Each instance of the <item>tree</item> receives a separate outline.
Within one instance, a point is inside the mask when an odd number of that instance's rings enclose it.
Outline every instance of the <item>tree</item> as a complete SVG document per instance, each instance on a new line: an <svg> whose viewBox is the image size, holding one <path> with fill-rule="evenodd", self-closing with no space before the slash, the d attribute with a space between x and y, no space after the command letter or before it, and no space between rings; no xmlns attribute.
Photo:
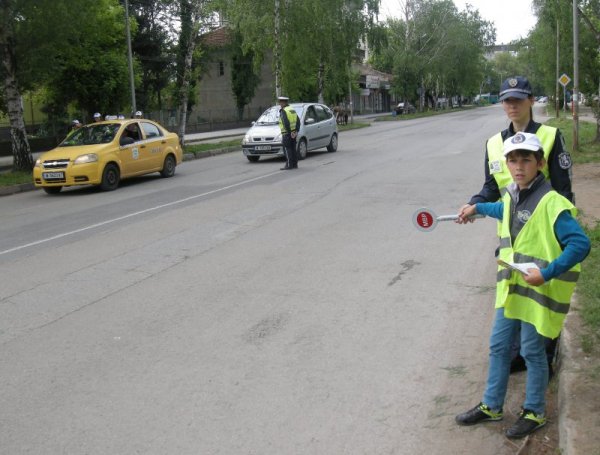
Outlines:
<svg viewBox="0 0 600 455"><path fill-rule="evenodd" d="M231 46L232 61L231 72L232 90L235 98L238 111L238 119L242 120L244 108L253 98L260 79L255 70L254 63L254 51L248 50L245 54L242 48L242 38L239 30L235 31Z"/></svg>
<svg viewBox="0 0 600 455"><path fill-rule="evenodd" d="M242 35L242 48L244 52L252 51L256 68L262 63L267 52L274 52L274 66L276 77L276 85L280 84L285 95L293 99L317 100L331 102L347 91L351 64L360 39L365 36L373 25L380 0L296 0L292 1L280 0L230 0L221 2L221 7L230 24Z"/></svg>
<svg viewBox="0 0 600 455"><path fill-rule="evenodd" d="M0 72L2 79L2 91L10 123L11 139L11 145L13 156L13 171L30 171L33 167L33 159L27 138L21 103L21 94L18 83L14 42L15 38L13 25L17 14L16 1L12 0L0 0L0 56L2 64Z"/></svg>
<svg viewBox="0 0 600 455"><path fill-rule="evenodd" d="M177 81L178 91L177 95L179 111L178 120L179 125L178 130L178 134L183 145L185 135L189 102L193 76L193 63L200 32L207 27L212 10L211 11L212 4L211 0L179 0L178 7L179 7L180 29L177 60Z"/></svg>
<svg viewBox="0 0 600 455"><path fill-rule="evenodd" d="M132 42L132 50L137 63L136 68L140 83L136 85L136 98L138 106L144 112L155 109L162 110L163 106L163 92L175 78L175 37L170 31L170 8L171 0L130 0L130 5L137 24L137 29Z"/></svg>
<svg viewBox="0 0 600 455"><path fill-rule="evenodd" d="M470 7L460 13L451 0L406 0L403 5L403 18L389 19L386 24L388 47L375 51L372 62L377 69L393 72L394 78L392 91L407 100L414 101L420 93L418 104L436 106L438 96L446 96L472 94L478 91L484 76L485 63L484 56L487 46L493 44L495 37L493 26L489 22L482 20L478 12Z"/></svg>

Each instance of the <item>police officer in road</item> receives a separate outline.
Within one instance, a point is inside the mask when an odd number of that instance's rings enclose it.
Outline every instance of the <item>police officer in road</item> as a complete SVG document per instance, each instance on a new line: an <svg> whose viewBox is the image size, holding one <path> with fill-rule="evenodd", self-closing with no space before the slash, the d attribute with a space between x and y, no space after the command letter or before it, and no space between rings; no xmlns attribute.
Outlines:
<svg viewBox="0 0 600 455"><path fill-rule="evenodd" d="M300 121L298 116L294 109L289 104L289 97L281 96L277 98L281 108L279 112L279 125L282 136L282 141L286 158L286 165L280 170L286 170L298 168L297 162L298 160L296 146L296 141L297 133L300 127Z"/></svg>

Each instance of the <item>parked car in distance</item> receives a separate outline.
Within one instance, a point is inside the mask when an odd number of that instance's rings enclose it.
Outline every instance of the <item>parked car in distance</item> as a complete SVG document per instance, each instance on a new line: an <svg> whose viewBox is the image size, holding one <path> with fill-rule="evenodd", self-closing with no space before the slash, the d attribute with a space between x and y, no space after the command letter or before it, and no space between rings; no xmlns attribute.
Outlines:
<svg viewBox="0 0 600 455"><path fill-rule="evenodd" d="M295 110L300 120L300 129L297 136L297 150L299 159L305 159L308 152L324 148L331 152L336 152L338 145L338 133L336 119L331 109L323 104L315 103L293 103L289 105ZM282 137L279 126L279 106L274 106L267 109L252 126L245 135L242 141L242 147L243 153L250 162L257 162L262 157L284 156L284 150L282 142Z"/></svg>
<svg viewBox="0 0 600 455"><path fill-rule="evenodd" d="M90 124L73 131L65 140L54 149L43 154L37 159L33 171L33 180L36 187L40 187L48 194L59 193L63 187L79 185L98 185L103 190L109 191L117 188L121 179L150 173L159 172L164 177L174 176L176 166L182 162L183 154L178 135L168 131L155 122L144 119L111 120Z"/></svg>
<svg viewBox="0 0 600 455"><path fill-rule="evenodd" d="M416 112L416 108L409 102L399 102L395 109L397 115L398 114L411 114Z"/></svg>

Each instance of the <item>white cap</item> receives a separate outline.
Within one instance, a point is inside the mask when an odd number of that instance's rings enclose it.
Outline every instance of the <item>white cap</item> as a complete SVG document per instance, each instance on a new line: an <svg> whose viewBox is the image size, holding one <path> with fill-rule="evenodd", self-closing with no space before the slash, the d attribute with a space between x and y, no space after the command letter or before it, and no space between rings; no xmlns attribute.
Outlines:
<svg viewBox="0 0 600 455"><path fill-rule="evenodd" d="M535 152L538 151L543 151L543 148L541 142L535 134L520 132L504 141L504 156L515 150L526 150Z"/></svg>
<svg viewBox="0 0 600 455"><path fill-rule="evenodd" d="M289 97L283 96L279 96L278 99L278 101L287 101L285 102L289 101Z"/></svg>
<svg viewBox="0 0 600 455"><path fill-rule="evenodd" d="M74 119L72 122L72 124L79 124L80 122L78 119Z"/></svg>
<svg viewBox="0 0 600 455"><path fill-rule="evenodd" d="M102 115L98 112L97 112L92 116L95 118L100 118L101 116Z"/></svg>
<svg viewBox="0 0 600 455"><path fill-rule="evenodd" d="M142 112L140 111L136 111L135 114L135 116L141 116L139 117L143 116Z"/></svg>

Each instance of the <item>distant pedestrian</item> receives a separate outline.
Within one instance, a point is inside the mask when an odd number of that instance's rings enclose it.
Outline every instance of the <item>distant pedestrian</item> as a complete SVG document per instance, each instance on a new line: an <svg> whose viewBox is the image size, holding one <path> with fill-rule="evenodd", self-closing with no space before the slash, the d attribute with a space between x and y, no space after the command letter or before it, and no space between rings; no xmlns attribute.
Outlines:
<svg viewBox="0 0 600 455"><path fill-rule="evenodd" d="M78 119L74 119L71 123L71 130L73 131L78 129L82 127L83 126L79 120Z"/></svg>
<svg viewBox="0 0 600 455"><path fill-rule="evenodd" d="M139 119L143 118L143 114L142 111L136 111L134 117L135 118Z"/></svg>
<svg viewBox="0 0 600 455"><path fill-rule="evenodd" d="M300 119L296 112L289 104L289 97L281 96L277 98L281 108L279 112L279 125L282 136L282 141L286 158L286 165L280 170L288 170L298 168L298 160L296 146L296 141L297 133L300 127Z"/></svg>
<svg viewBox="0 0 600 455"><path fill-rule="evenodd" d="M94 122L101 122L102 120L102 115L98 112L96 112L93 116Z"/></svg>

